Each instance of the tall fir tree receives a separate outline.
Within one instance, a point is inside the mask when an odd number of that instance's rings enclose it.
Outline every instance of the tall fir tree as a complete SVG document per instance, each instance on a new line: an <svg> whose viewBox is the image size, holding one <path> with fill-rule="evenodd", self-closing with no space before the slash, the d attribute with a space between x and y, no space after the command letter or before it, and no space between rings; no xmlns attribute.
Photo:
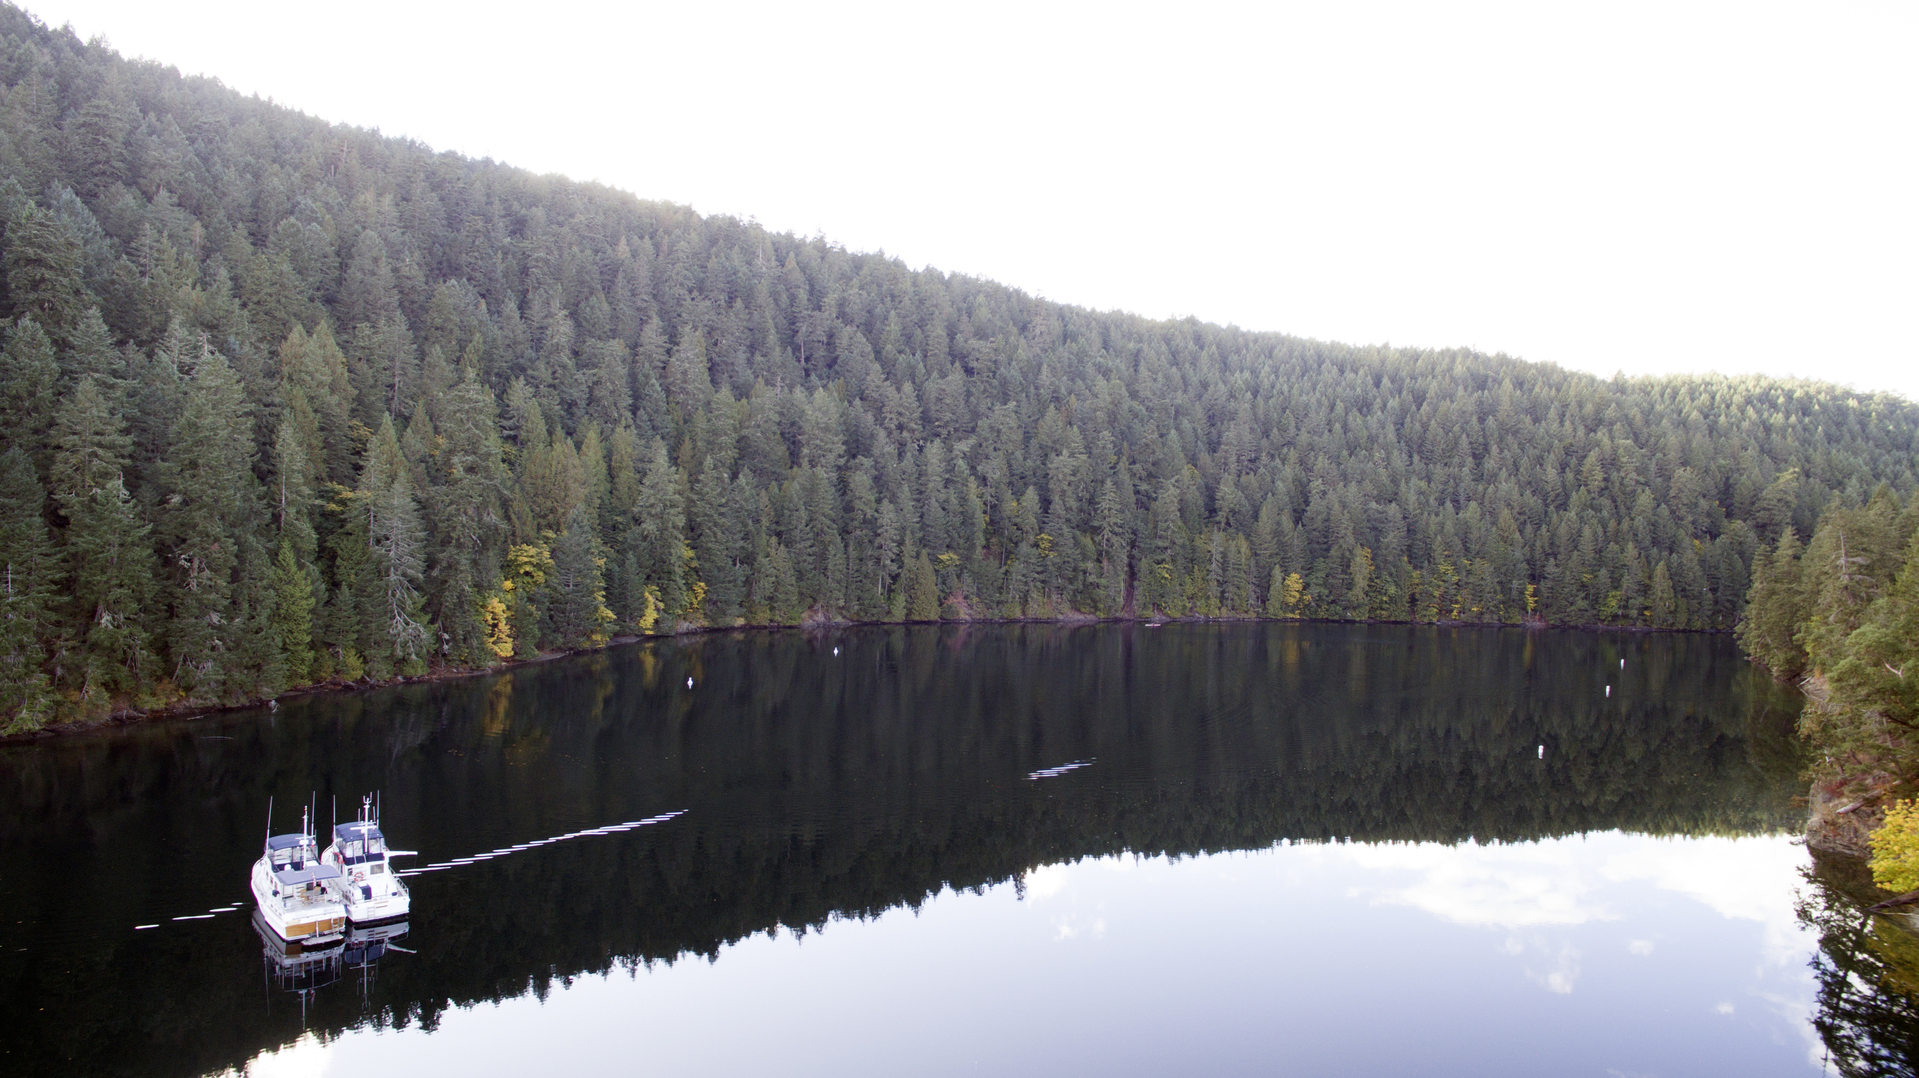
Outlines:
<svg viewBox="0 0 1919 1078"><path fill-rule="evenodd" d="M56 422L53 494L68 522L63 535L70 580L67 590L73 623L82 627L77 695L82 714L98 715L119 699L145 699L157 666L147 627L156 580L149 524L142 518L123 482L131 441L122 418L115 413L93 374L85 374L61 408Z"/></svg>
<svg viewBox="0 0 1919 1078"><path fill-rule="evenodd" d="M166 639L173 680L192 700L223 700L236 665L234 651L246 626L246 612L240 604L242 547L259 545L265 519L252 467L252 423L244 393L229 363L217 352L203 345L186 379L184 406L158 470L164 494L156 530L161 549L172 569L166 588ZM245 692L248 686L234 685L234 692Z"/></svg>
<svg viewBox="0 0 1919 1078"><path fill-rule="evenodd" d="M432 641L424 615L422 589L426 559L426 536L407 462L401 452L391 416L387 416L368 446L355 501L365 522L369 558L366 565L367 669L375 677L424 673Z"/></svg>
<svg viewBox="0 0 1919 1078"><path fill-rule="evenodd" d="M28 455L17 446L0 453L0 733L21 733L37 729L54 715L55 698L46 673L47 643L56 629L54 612L60 569L42 514L45 492Z"/></svg>

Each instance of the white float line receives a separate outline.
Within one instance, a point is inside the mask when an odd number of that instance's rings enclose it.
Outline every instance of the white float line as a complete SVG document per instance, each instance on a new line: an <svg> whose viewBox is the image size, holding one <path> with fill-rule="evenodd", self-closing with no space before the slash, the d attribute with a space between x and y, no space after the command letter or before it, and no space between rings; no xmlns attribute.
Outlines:
<svg viewBox="0 0 1919 1078"><path fill-rule="evenodd" d="M487 852L430 864L420 868L397 872L396 876L404 878L495 859L549 844L585 837L594 837L626 832L636 828L669 821L683 814L686 810L672 812L638 820L583 830L501 848Z"/></svg>
<svg viewBox="0 0 1919 1078"><path fill-rule="evenodd" d="M1030 781L1054 777L1074 770L1090 766L1096 761L1096 757L1083 761L1075 761L1067 764L1030 773L1026 778Z"/></svg>
<svg viewBox="0 0 1919 1078"><path fill-rule="evenodd" d="M212 919L215 915L226 912L231 912L243 908L244 903L232 903L225 906L209 908L208 912L169 918L171 922L176 922L206 919ZM155 929L161 927L165 922L144 924L137 924L133 926L133 931L142 931Z"/></svg>

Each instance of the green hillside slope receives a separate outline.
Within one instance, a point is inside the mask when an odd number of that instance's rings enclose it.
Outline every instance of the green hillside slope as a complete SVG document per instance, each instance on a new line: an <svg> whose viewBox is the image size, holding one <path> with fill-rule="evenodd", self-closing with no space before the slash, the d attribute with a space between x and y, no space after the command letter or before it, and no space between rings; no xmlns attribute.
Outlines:
<svg viewBox="0 0 1919 1078"><path fill-rule="evenodd" d="M1600 379L1497 356L1342 345L1062 306L1001 286L667 205L326 123L81 41L0 7L0 242L6 323L0 361L0 727L16 731L127 706L251 698L301 684L473 666L649 629L839 619L1195 615L1732 627L1748 592L1755 551L1812 531L1828 504L1863 506L1882 483L1904 498L1919 484L1919 409L1898 398L1763 378Z"/></svg>

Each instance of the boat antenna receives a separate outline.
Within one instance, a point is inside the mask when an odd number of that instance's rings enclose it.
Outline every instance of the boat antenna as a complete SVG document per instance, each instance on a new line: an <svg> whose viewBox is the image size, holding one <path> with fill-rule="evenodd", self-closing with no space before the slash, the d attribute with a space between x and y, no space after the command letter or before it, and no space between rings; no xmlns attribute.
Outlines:
<svg viewBox="0 0 1919 1078"><path fill-rule="evenodd" d="M263 852L270 843L271 831L272 805L273 799L270 794L269 801L269 807L267 817L266 837L268 841L263 842Z"/></svg>

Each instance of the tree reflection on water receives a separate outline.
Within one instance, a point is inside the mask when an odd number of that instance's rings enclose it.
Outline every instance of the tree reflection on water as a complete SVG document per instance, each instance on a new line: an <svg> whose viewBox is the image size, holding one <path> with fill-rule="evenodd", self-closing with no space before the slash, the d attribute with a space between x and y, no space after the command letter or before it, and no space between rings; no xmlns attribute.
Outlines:
<svg viewBox="0 0 1919 1078"><path fill-rule="evenodd" d="M1794 698L1751 670L1727 638L1265 623L1249 625L927 627L714 635L649 643L476 679L288 702L275 713L133 729L0 753L0 847L8 850L8 886L0 889L0 1013L32 1013L51 1002L66 1019L9 1034L13 1073L208 1073L313 1031L436 1025L446 1009L544 991L578 976L714 955L758 932L800 932L1014 879L1036 866L1119 853L1176 857L1297 842L1517 842L1606 830L1668 835L1781 833L1798 827ZM257 847L264 805L380 790L396 842L419 850L421 864L681 808L687 815L626 836L564 842L418 879L409 948L365 998L328 988L305 1014L261 1010L258 940L218 920L136 936L129 927L227 900Z"/></svg>
<svg viewBox="0 0 1919 1078"><path fill-rule="evenodd" d="M1919 1074L1919 914L1893 912L1869 913L1867 907L1886 896L1873 886L1867 866L1854 859L1815 853L1813 867L1807 872L1798 912L1800 920L1820 936L1813 967L1818 987L1813 1023L1827 1049L1829 1064L1842 1075L1876 1078Z"/></svg>

